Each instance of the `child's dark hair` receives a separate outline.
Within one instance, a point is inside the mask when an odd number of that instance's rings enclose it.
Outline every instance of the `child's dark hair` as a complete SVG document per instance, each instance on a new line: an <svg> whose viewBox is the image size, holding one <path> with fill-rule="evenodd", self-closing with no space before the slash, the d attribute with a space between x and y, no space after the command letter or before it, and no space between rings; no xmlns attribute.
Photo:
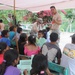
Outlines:
<svg viewBox="0 0 75 75"><path fill-rule="evenodd" d="M35 35L30 35L28 38L28 42L31 44L36 45L35 42L36 44L36 39Z"/></svg>
<svg viewBox="0 0 75 75"><path fill-rule="evenodd" d="M32 66L31 75L38 75L36 74L41 75L45 75L46 73L45 72L48 66L48 62L46 56L45 56L42 54L37 54L39 55L35 55L32 61ZM44 71L43 72L43 73L40 72Z"/></svg>
<svg viewBox="0 0 75 75"><path fill-rule="evenodd" d="M4 75L5 72L7 67L11 65L13 64L11 63L15 62L13 61L17 59L19 55L18 54L17 50L11 49L7 51L4 53L4 58L5 62L3 62L0 66L0 75Z"/></svg>
<svg viewBox="0 0 75 75"><path fill-rule="evenodd" d="M2 21L4 20L0 19L0 23L4 22Z"/></svg>
<svg viewBox="0 0 75 75"><path fill-rule="evenodd" d="M47 32L51 29L48 27L46 27Z"/></svg>
<svg viewBox="0 0 75 75"><path fill-rule="evenodd" d="M1 32L1 36L4 37L5 37L6 34L7 36L8 30L4 30Z"/></svg>
<svg viewBox="0 0 75 75"><path fill-rule="evenodd" d="M20 41L21 42L25 42L27 40L25 40L27 37L26 33L22 33L20 36L19 42Z"/></svg>
<svg viewBox="0 0 75 75"><path fill-rule="evenodd" d="M52 34L51 32L50 38L51 42L56 42L58 39L58 34L53 32Z"/></svg>
<svg viewBox="0 0 75 75"><path fill-rule="evenodd" d="M2 42L0 42L0 53L1 55L4 50L5 48L6 50L7 44L3 42Z"/></svg>
<svg viewBox="0 0 75 75"><path fill-rule="evenodd" d="M22 30L22 28L18 27L17 30L17 31L19 34Z"/></svg>
<svg viewBox="0 0 75 75"><path fill-rule="evenodd" d="M6 51L4 55L4 59L6 62L6 66L9 66L13 64L11 63L15 61L14 60L18 58L19 55L18 54L17 50L11 49L7 51Z"/></svg>
<svg viewBox="0 0 75 75"><path fill-rule="evenodd" d="M39 30L38 33L40 33L44 34L45 33L41 30Z"/></svg>
<svg viewBox="0 0 75 75"><path fill-rule="evenodd" d="M13 31L15 27L16 29L16 26L11 26L9 29L9 31Z"/></svg>
<svg viewBox="0 0 75 75"><path fill-rule="evenodd" d="M74 43L75 45L75 37L72 37L72 43Z"/></svg>
<svg viewBox="0 0 75 75"><path fill-rule="evenodd" d="M52 8L56 9L55 6L51 6L50 8Z"/></svg>

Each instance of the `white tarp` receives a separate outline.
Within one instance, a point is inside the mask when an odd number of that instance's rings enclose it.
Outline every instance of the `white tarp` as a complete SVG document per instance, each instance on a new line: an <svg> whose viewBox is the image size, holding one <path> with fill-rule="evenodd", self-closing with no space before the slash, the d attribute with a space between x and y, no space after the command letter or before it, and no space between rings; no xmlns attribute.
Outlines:
<svg viewBox="0 0 75 75"><path fill-rule="evenodd" d="M57 6L55 7L58 9L64 9L71 8L75 8L75 0L15 0L16 7L16 9L23 10L27 9L28 10L34 12L44 10L49 10L51 5ZM0 3L4 5L0 5L0 10L3 10L1 9L6 10L13 9L14 1L14 0L0 0Z"/></svg>

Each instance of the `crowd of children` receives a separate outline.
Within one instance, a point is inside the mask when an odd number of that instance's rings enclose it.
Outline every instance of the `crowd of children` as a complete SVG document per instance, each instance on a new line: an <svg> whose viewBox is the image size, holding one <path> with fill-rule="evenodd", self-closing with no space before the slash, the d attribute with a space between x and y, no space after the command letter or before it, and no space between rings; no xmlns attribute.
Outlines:
<svg viewBox="0 0 75 75"><path fill-rule="evenodd" d="M8 15L8 19L7 19L9 23L10 28L8 30L4 30L4 25L2 20L0 20L0 75L21 75L21 73L19 69L18 70L17 65L19 62L19 56L21 55L25 55L31 57L33 54L34 56L32 60L32 64L31 66L32 68L30 72L30 75L52 75L48 68L48 62L52 62L58 64L60 64L62 55L61 53L61 49L59 47L58 42L59 44L58 40L60 39L60 31L59 29L62 22L61 17L57 11L55 7L56 6L52 6L50 7L52 14L52 20L51 25L49 24L48 26L46 20L43 22L42 17L39 17L33 25L31 30L30 34L27 34L22 32L22 28L18 27L20 26L20 24L18 21L18 26L16 23L16 18L15 16L11 16L11 14ZM72 44L67 44L64 49L63 53L68 56L72 58L75 58L75 33L72 37ZM24 70L24 75L28 75L27 72L27 70ZM15 24L16 26L14 26ZM12 21L14 22L11 22Z"/></svg>
<svg viewBox="0 0 75 75"><path fill-rule="evenodd" d="M30 75L53 75L50 72L48 68L48 61L51 62L53 62L57 64L60 64L61 60L61 55L62 57L61 50L57 44L58 39L59 37L57 33L52 32L51 34L50 29L48 26L45 31L45 29L43 30L39 30L37 36L36 38L36 36L31 34L30 35L26 35L28 34L22 32L22 28L13 26L12 26L8 29L10 30L3 30L1 31L0 42L0 75L21 75L21 74L20 70L16 67L19 61L19 55L25 55L30 57L30 56L34 55L34 57L32 61L32 68L30 72ZM74 50L69 51L67 47L65 45L64 51L63 53L72 58L74 58L75 56L73 53L75 53ZM73 45L70 45L73 46L74 47L75 45L75 33L72 37L71 35L72 39L72 41ZM27 75L27 70L25 70L24 73L24 75ZM70 49L71 47L69 45Z"/></svg>
<svg viewBox="0 0 75 75"><path fill-rule="evenodd" d="M0 75L19 75L21 74L20 70L16 67L19 61L19 55L25 55L30 57L30 56L34 55L34 57L32 61L32 68L30 72L31 75L52 75L48 69L48 61L51 62L53 62L57 64L60 64L61 60L61 55L62 57L61 50L57 44L58 39L59 37L57 33L53 32L51 34L50 27L47 27L47 28L43 30L39 30L37 34L37 36L36 36L32 34L27 34L22 32L22 28L14 26L12 26L8 29L10 30L4 30L4 28L1 32L0 30L1 33L0 38ZM25 75L27 75L27 71L25 69L24 74ZM64 50L64 52L65 54L67 50ZM75 37L75 34L74 36L71 38ZM73 39L74 41L75 39L75 38Z"/></svg>
<svg viewBox="0 0 75 75"><path fill-rule="evenodd" d="M19 75L21 74L20 70L16 67L19 61L19 54L21 55L32 56L30 55L35 55L32 62L32 70L30 71L31 75L35 74L44 75L46 74L46 70L48 69L48 62L46 56L42 55L44 54L40 54L41 52L41 48L43 44L47 42L45 36L46 38L46 35L43 30L38 31L38 37L37 37L34 35L29 35L29 37L26 33L22 33L22 28L13 26L12 26L8 29L10 30L4 30L1 32L0 45L0 75ZM25 69L24 74L26 75L26 71ZM47 73L51 75L50 72L47 72ZM40 62L37 62L38 61Z"/></svg>

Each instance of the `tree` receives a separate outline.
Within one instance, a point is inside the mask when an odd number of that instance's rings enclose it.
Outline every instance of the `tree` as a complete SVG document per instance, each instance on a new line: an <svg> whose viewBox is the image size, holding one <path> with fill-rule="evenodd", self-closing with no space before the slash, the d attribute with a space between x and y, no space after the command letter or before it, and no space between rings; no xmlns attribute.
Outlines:
<svg viewBox="0 0 75 75"><path fill-rule="evenodd" d="M67 14L66 15L62 15L61 13L61 15L63 18L63 22L61 28L62 29L64 29L64 31L68 31L71 32L75 31L75 21L74 23L75 17L75 10L73 9L68 9L66 10L65 10Z"/></svg>
<svg viewBox="0 0 75 75"><path fill-rule="evenodd" d="M68 10L66 11L67 13L66 18L68 18L68 22L69 24L67 28L67 31L69 29L71 33L73 30L73 28L72 28L74 20L75 20L75 15L74 10L70 9L72 10Z"/></svg>

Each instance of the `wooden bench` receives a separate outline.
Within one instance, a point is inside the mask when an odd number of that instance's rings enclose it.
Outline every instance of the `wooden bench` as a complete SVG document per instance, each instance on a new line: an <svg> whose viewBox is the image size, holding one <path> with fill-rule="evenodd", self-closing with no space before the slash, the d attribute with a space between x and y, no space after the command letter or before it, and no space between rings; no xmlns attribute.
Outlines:
<svg viewBox="0 0 75 75"><path fill-rule="evenodd" d="M48 62L48 68L51 70L56 71L52 74L57 75L61 75L59 74L64 75L68 75L68 69L57 64L50 62ZM65 64L65 63L64 62L64 64Z"/></svg>

